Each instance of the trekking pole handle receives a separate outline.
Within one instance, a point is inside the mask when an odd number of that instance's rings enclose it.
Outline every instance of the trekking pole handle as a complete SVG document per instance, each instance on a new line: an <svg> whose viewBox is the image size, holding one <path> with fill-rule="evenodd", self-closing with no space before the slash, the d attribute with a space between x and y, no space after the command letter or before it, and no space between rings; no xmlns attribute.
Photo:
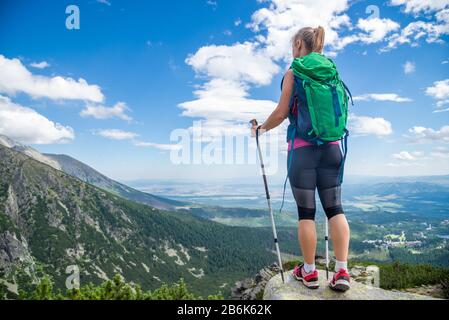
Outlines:
<svg viewBox="0 0 449 320"><path fill-rule="evenodd" d="M258 123L256 119L252 119L250 122L250 123L253 127L256 126L257 128L256 127L256 132L255 132L257 143L258 141L258 139L260 126L258 126Z"/></svg>

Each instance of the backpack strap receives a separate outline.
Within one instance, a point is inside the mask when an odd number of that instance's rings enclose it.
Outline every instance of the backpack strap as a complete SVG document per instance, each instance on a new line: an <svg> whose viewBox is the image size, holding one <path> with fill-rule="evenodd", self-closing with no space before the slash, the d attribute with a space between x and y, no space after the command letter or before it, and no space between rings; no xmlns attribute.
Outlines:
<svg viewBox="0 0 449 320"><path fill-rule="evenodd" d="M313 101L310 86L310 81L308 80L302 80L302 84L305 90L309 113L312 120L312 128L315 129L313 124L314 124L313 118L314 119L316 120L316 116L314 107L313 106ZM323 144L323 142L318 136L311 139L306 139L310 142L315 143L319 145ZM308 134L309 135L315 131L311 130ZM316 131L315 134L317 134Z"/></svg>
<svg viewBox="0 0 449 320"><path fill-rule="evenodd" d="M333 106L335 117L335 126L338 127L340 118L342 115L340 103L338 97L337 88L336 90L336 85L332 84L331 87L332 98L333 102Z"/></svg>
<svg viewBox="0 0 449 320"><path fill-rule="evenodd" d="M351 105L354 106L353 98L351 93L349 89L346 84L342 81L341 82L342 84L349 96L351 100Z"/></svg>
<svg viewBox="0 0 449 320"><path fill-rule="evenodd" d="M287 166L287 174L284 182L283 189L283 194L281 206L279 210L279 214L281 214L284 204L285 199L286 185L289 178L289 174L291 166L293 162L294 146L294 142L296 135L296 127L295 125L291 131L292 132L290 136L290 150L288 151ZM289 140L289 137L287 137L287 140Z"/></svg>
<svg viewBox="0 0 449 320"><path fill-rule="evenodd" d="M346 128L345 130L344 128L345 132L344 136L340 139L342 147L343 153L343 158L340 167L339 173L339 177L340 185L343 181L344 168L347 155L348 147L347 142L349 134L349 132Z"/></svg>

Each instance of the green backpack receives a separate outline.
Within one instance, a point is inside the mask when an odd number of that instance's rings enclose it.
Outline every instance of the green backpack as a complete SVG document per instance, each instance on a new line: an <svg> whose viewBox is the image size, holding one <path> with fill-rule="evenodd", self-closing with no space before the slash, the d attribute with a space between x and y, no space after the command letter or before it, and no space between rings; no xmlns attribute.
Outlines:
<svg viewBox="0 0 449 320"><path fill-rule="evenodd" d="M344 83L340 78L334 62L323 55L315 52L313 52L305 56L294 59L291 68L295 76L295 84L294 89L290 103L290 111L289 116L290 124L287 135L289 140L296 135L307 141L319 144L340 140L349 134L346 128L348 113L348 101L350 96L352 102L352 96Z"/></svg>

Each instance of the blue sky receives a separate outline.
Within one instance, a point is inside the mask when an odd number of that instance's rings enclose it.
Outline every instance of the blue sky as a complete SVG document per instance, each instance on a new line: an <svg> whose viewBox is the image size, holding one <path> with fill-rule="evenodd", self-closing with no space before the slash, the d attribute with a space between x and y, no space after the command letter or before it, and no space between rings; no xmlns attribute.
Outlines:
<svg viewBox="0 0 449 320"><path fill-rule="evenodd" d="M346 173L374 175L410 175L449 174L449 110L449 54L448 46L449 22L449 1L422 0L348 1L273 0L269 1L117 1L15 1L3 0L0 5L0 134L6 134L43 152L68 154L90 165L111 177L122 180L145 179L190 179L249 178L258 174L256 165L173 165L169 154L174 147L169 136L174 129L189 129L194 121L203 120L204 135L213 140L222 134L224 128L229 135L246 136L248 120L253 117L263 120L276 105L279 95L279 83L291 60L289 39L299 27L323 25L327 32L326 54L336 61L341 75L357 99L349 121L351 133ZM76 4L80 11L80 30L66 29L66 6ZM284 176L285 152L278 152L279 169L274 171L276 176ZM282 143L285 127L280 127L279 134ZM372 12L370 5L378 6Z"/></svg>

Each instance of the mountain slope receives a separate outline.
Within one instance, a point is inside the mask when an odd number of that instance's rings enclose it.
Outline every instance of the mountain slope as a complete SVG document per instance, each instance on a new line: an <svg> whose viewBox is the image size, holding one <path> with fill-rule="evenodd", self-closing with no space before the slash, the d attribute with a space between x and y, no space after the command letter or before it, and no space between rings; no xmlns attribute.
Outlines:
<svg viewBox="0 0 449 320"><path fill-rule="evenodd" d="M83 181L116 194L127 199L152 206L159 209L173 209L177 206L182 206L184 203L177 201L168 199L139 191L111 179L85 164L67 155L44 154L45 157L58 163L62 171Z"/></svg>
<svg viewBox="0 0 449 320"><path fill-rule="evenodd" d="M173 209L185 204L178 201L168 199L139 191L111 179L85 164L67 155L43 154L32 148L17 142L4 135L0 135L0 144L6 147L22 153L38 161L48 165L56 169L64 172L83 181L116 194L127 199L148 205L160 209Z"/></svg>
<svg viewBox="0 0 449 320"><path fill-rule="evenodd" d="M268 251L272 246L269 230L230 227L184 214L165 212L123 199L72 177L11 149L0 146L0 280L5 280L14 288L14 282L21 288L43 273L51 274L59 288L63 288L67 277L66 268L76 265L79 269L82 283L98 282L119 272L128 281L134 281L149 289L160 286L161 281L172 282L183 277L195 293L205 294L218 291L221 285L229 284L254 272L275 260L274 255ZM228 291L224 285L221 290Z"/></svg>
<svg viewBox="0 0 449 320"><path fill-rule="evenodd" d="M0 144L6 147L22 153L36 160L46 164L58 170L61 170L61 167L58 162L42 154L36 150L30 147L17 142L4 135L0 135Z"/></svg>

